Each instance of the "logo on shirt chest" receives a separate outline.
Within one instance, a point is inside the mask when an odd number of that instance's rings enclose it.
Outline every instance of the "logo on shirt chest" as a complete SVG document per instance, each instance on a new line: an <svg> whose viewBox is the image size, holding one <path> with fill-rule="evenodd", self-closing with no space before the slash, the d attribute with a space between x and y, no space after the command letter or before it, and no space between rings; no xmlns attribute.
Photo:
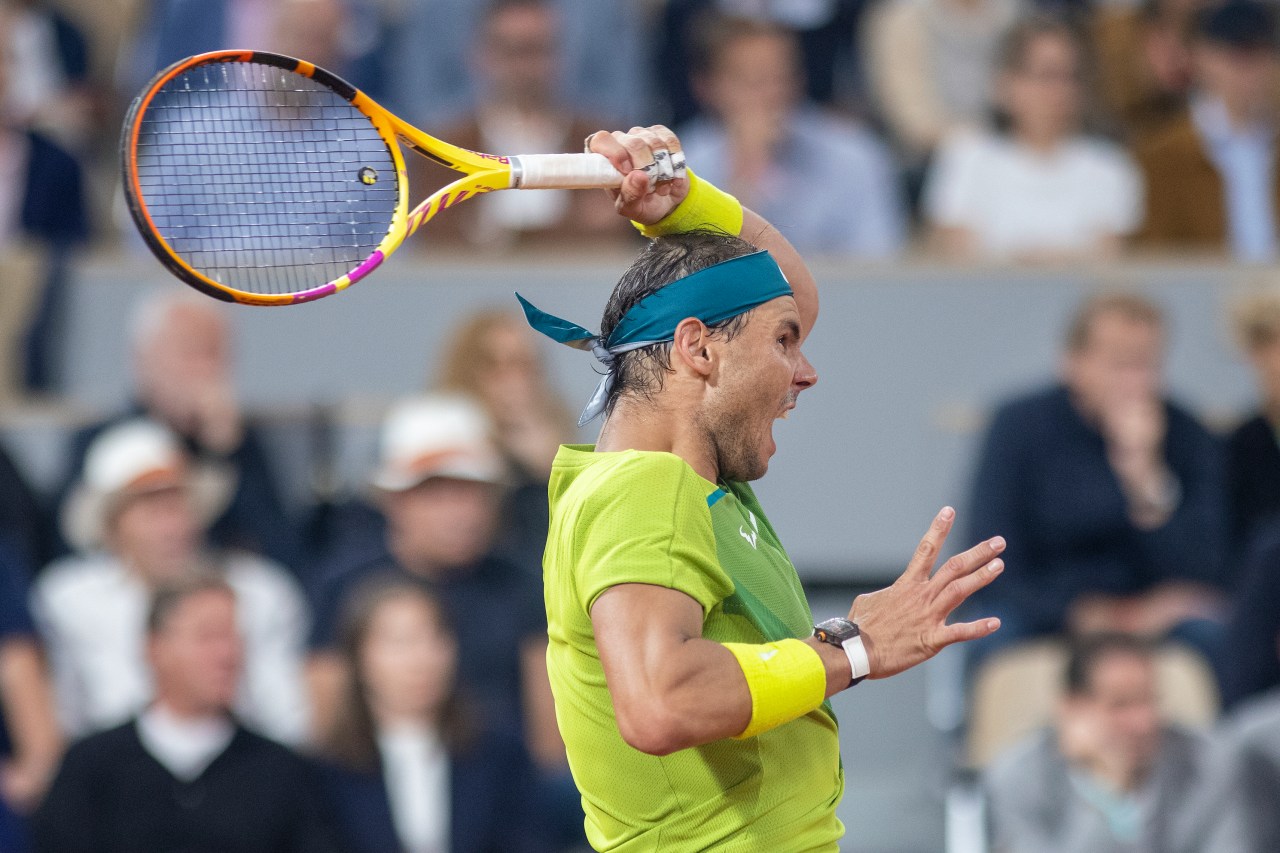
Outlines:
<svg viewBox="0 0 1280 853"><path fill-rule="evenodd" d="M739 533L746 542L754 549L758 549L757 543L759 534L757 520L753 513L748 510L747 512L752 530L749 532L744 525L739 527Z"/></svg>

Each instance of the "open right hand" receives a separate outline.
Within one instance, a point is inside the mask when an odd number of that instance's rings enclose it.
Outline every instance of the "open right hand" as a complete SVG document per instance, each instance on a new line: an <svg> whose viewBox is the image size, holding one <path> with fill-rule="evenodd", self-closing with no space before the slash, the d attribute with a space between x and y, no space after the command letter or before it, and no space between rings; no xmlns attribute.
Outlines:
<svg viewBox="0 0 1280 853"><path fill-rule="evenodd" d="M1005 549L1005 540L997 536L947 560L936 573L932 571L954 522L954 510L947 506L935 518L903 574L888 588L856 597L848 618L859 625L870 662L870 678L887 678L927 660L949 645L988 636L1000 627L999 619L990 618L968 623L946 624L947 617L975 592L993 581L1003 569L1003 561L997 557Z"/></svg>

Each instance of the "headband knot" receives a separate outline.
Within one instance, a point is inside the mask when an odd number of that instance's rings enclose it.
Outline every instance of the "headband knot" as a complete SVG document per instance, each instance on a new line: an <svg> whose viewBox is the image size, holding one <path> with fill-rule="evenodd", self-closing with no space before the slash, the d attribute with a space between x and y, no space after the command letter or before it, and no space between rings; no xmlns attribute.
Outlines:
<svg viewBox="0 0 1280 853"><path fill-rule="evenodd" d="M767 251L755 251L711 266L674 281L640 300L627 311L607 337L540 310L517 293L527 320L534 329L560 343L590 352L607 370L580 416L578 426L583 426L603 412L616 379L616 357L622 353L673 340L676 328L682 320L693 317L710 326L739 315L775 298L792 295L792 289L776 262Z"/></svg>

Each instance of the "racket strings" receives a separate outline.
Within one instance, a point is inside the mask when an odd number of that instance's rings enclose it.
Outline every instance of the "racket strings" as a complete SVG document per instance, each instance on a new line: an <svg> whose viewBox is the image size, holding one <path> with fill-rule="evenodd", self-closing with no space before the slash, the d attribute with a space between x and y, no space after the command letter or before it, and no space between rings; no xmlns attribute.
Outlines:
<svg viewBox="0 0 1280 853"><path fill-rule="evenodd" d="M367 117L343 98L319 82L281 68L254 63L220 63L195 67L171 79L153 98L141 118L135 153L138 187L155 229L173 251L200 274L238 290L258 294L300 293L341 277L368 259L390 229L399 198L398 179L389 147Z"/></svg>

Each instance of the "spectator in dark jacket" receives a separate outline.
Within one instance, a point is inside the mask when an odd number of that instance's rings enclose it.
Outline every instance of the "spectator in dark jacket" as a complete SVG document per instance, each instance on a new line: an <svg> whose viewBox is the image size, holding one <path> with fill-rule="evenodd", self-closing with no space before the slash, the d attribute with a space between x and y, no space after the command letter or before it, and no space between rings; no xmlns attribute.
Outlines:
<svg viewBox="0 0 1280 853"><path fill-rule="evenodd" d="M348 673L345 694L322 748L328 761L323 776L333 811L351 853L381 853L396 850L448 853L501 853L546 849L546 843L529 823L533 770L518 738L485 727L482 715L466 705L465 684L455 685L458 661L458 642L440 601L422 584L404 578L363 583L347 601L341 631L341 651Z"/></svg>
<svg viewBox="0 0 1280 853"><path fill-rule="evenodd" d="M1165 327L1158 307L1142 297L1120 294L1096 296L1085 303L1070 326L1063 366L1063 383L1006 404L998 410L985 440L975 482L972 518L977 535L1003 533L1009 542L1003 582L981 593L982 607L1005 620L997 637L1002 645L1035 635L1065 632L1122 631L1155 637L1175 636L1212 655L1221 642L1220 612L1225 584L1226 516L1221 456L1217 441L1188 413L1161 395Z"/></svg>
<svg viewBox="0 0 1280 853"><path fill-rule="evenodd" d="M1232 540L1236 556L1243 554L1260 528L1280 517L1280 288L1273 287L1252 294L1235 305L1234 319L1237 340L1254 370L1261 399L1258 411L1233 431L1228 442L1228 486L1230 498Z"/></svg>

